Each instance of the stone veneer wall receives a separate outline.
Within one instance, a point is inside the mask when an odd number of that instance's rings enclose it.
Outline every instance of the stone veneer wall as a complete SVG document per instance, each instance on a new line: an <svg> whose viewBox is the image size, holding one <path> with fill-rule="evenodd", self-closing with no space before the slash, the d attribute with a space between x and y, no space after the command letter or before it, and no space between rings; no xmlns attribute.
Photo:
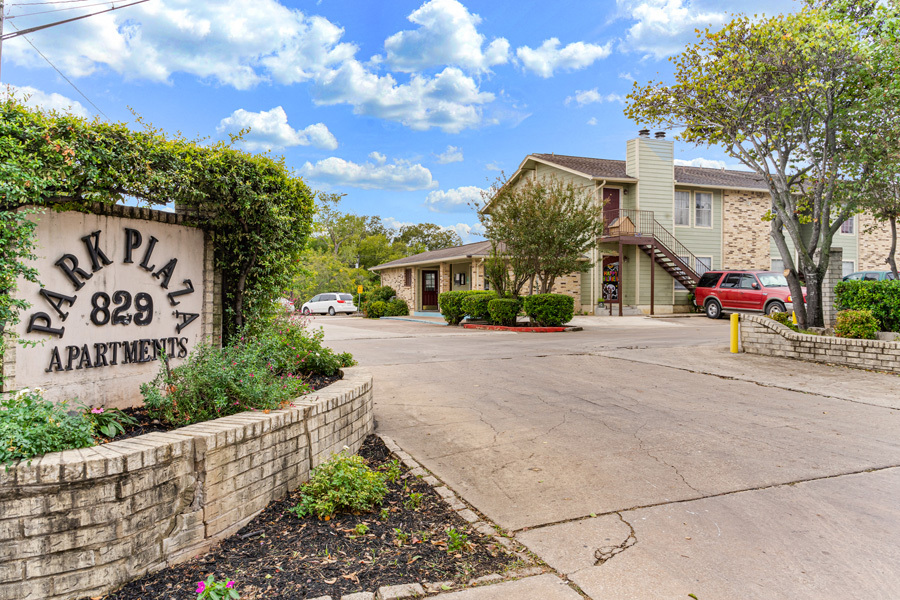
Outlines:
<svg viewBox="0 0 900 600"><path fill-rule="evenodd" d="M769 224L761 219L771 207L773 202L768 192L738 192L725 190L722 204L722 226L723 232L722 269L770 269L772 265L769 250Z"/></svg>
<svg viewBox="0 0 900 600"><path fill-rule="evenodd" d="M308 479L310 470L346 446L356 452L365 436L374 430L372 378L366 369L345 369L342 380L295 401L290 408L263 413L247 412L162 433L154 433L90 448L50 454L0 470L0 600L60 600L103 595L132 579L201 554L240 529L268 505Z"/></svg>
<svg viewBox="0 0 900 600"><path fill-rule="evenodd" d="M816 362L883 371L900 374L900 342L839 338L835 337L800 334L764 316L745 314L740 314L740 338L742 347L745 352L770 356L783 357Z"/></svg>
<svg viewBox="0 0 900 600"><path fill-rule="evenodd" d="M576 314L581 311L581 273L573 273L556 279L551 290L552 293L565 294L573 297Z"/></svg>
<svg viewBox="0 0 900 600"><path fill-rule="evenodd" d="M858 264L855 270L887 270L891 268L885 263L891 244L890 225L886 222L878 222L869 213L862 213L857 218L859 245Z"/></svg>
<svg viewBox="0 0 900 600"><path fill-rule="evenodd" d="M412 286L405 286L405 271L407 267L399 267L397 268L392 268L381 271L381 286L391 286L395 290L397 297L405 300L411 312L418 310L415 298L415 293L417 282L417 271L416 267L409 267L412 271Z"/></svg>

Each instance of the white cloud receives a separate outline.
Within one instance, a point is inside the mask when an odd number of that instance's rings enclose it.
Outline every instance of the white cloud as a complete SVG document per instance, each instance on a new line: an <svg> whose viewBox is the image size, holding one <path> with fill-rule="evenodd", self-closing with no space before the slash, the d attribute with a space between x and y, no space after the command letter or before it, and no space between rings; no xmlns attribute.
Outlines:
<svg viewBox="0 0 900 600"><path fill-rule="evenodd" d="M287 115L282 107L278 106L268 111L252 112L241 109L234 111L232 115L221 120L216 132L234 134L249 127L250 131L244 135L242 145L248 150L275 150L295 146L312 146L332 150L338 148L338 141L323 123L312 124L301 130L294 129L288 123Z"/></svg>
<svg viewBox="0 0 900 600"><path fill-rule="evenodd" d="M595 126L599 123L596 117L591 117L587 122L588 125Z"/></svg>
<svg viewBox="0 0 900 600"><path fill-rule="evenodd" d="M617 0L618 9L636 23L629 28L624 44L624 50L644 53L660 58L679 52L689 43L696 41L695 29L721 25L729 19L729 9L719 4L716 11L705 11L689 0L685 7L685 0ZM733 10L741 10L736 5Z"/></svg>
<svg viewBox="0 0 900 600"><path fill-rule="evenodd" d="M502 168L495 162L491 162L493 163L488 163L485 165L485 169L491 171L502 171Z"/></svg>
<svg viewBox="0 0 900 600"><path fill-rule="evenodd" d="M624 103L625 99L622 95L615 93L602 94L597 88L589 90L577 90L574 96L568 97L565 102L567 105L576 102L580 107L591 103L614 102Z"/></svg>
<svg viewBox="0 0 900 600"><path fill-rule="evenodd" d="M458 162L462 162L464 159L462 149L448 144L446 151L437 156L437 162L440 164L446 164Z"/></svg>
<svg viewBox="0 0 900 600"><path fill-rule="evenodd" d="M482 122L482 114L479 106L494 100L493 93L480 91L477 83L458 68L448 67L433 77L425 77L414 73L408 83L399 85L390 74L381 76L369 71L358 61L352 60L319 76L313 99L319 105L350 104L354 109L354 113L396 121L415 130L426 130L436 126L449 133L457 133L463 129L478 127Z"/></svg>
<svg viewBox="0 0 900 600"><path fill-rule="evenodd" d="M483 189L473 186L466 186L447 190L436 190L428 193L424 204L433 212L458 212L466 208L472 203L477 202L481 202Z"/></svg>
<svg viewBox="0 0 900 600"><path fill-rule="evenodd" d="M724 169L726 165L725 161L709 159L698 157L690 160L678 159L674 159L674 164L678 166L685 166Z"/></svg>
<svg viewBox="0 0 900 600"><path fill-rule="evenodd" d="M0 99L5 98L9 92L21 102L27 106L39 109L46 112L55 111L85 118L91 117L89 111L80 103L60 94L54 93L47 93L30 86L17 86L12 84L0 86Z"/></svg>
<svg viewBox="0 0 900 600"><path fill-rule="evenodd" d="M377 151L372 151L368 156L376 162L376 164L381 165L385 164L388 158L383 154Z"/></svg>
<svg viewBox="0 0 900 600"><path fill-rule="evenodd" d="M456 231L456 233L460 235L464 244L479 241L484 238L485 231L484 226L480 223L476 223L472 225L464 223L457 223L456 225L442 227L445 229L450 229Z"/></svg>
<svg viewBox="0 0 900 600"><path fill-rule="evenodd" d="M509 53L509 42L503 38L496 38L482 51L486 36L479 33L476 27L482 20L479 16L471 13L458 0L429 0L407 17L409 21L420 26L418 29L401 31L389 37L384 44L388 62L394 70L412 72L438 66L454 65L477 72L486 72L491 66L507 63Z"/></svg>
<svg viewBox="0 0 900 600"><path fill-rule="evenodd" d="M400 190L407 191L429 189L437 187L438 183L433 180L431 172L425 167L419 164L413 164L397 159L391 164L377 164L371 163L359 164L336 157L329 157L314 164L307 162L299 169L301 175L310 179L329 184L367 189Z"/></svg>
<svg viewBox="0 0 900 600"><path fill-rule="evenodd" d="M104 14L53 29L51 38L45 33L35 34L35 40L49 58L69 76L83 77L107 68L128 78L167 82L173 73L185 73L242 89L247 89L269 79L290 83L311 79L314 74L352 57L356 50L355 44L339 43L343 30L322 17L309 17L274 0L255 0L251 11L242 0L221 0L214 2L197 2L193 0L156 0L127 9ZM38 66L43 62L24 40L14 39L4 44L4 58L19 64ZM51 15L29 18L28 25L32 26L55 20Z"/></svg>
<svg viewBox="0 0 900 600"><path fill-rule="evenodd" d="M321 105L345 104L353 107L354 113L399 122L418 131L436 127L450 133L483 125L482 105L495 101L493 94L480 91L478 83L457 67L448 67L434 76L412 75L407 82L399 82L390 74L379 75L379 59L363 63L356 58L357 45L341 41L344 30L321 16L310 16L272 0L256 0L249 11L241 0L198 2L191 0L156 0L121 11L111 12L54 29L52 43L41 46L49 58L71 77L84 77L107 69L128 78L171 83L173 74L182 73L243 90L265 83L294 84L309 81L315 101ZM4 59L29 67L46 67L42 60L23 40L14 39L4 44ZM496 40L481 56L482 67L498 64L507 53ZM474 70L479 61L462 56L457 61ZM53 19L33 18L28 25L39 25Z"/></svg>
<svg viewBox="0 0 900 600"><path fill-rule="evenodd" d="M560 49L560 40L554 37L544 41L540 47L533 49L527 46L518 47L515 53L525 68L545 78L551 77L556 70L575 70L585 68L600 59L607 57L611 51L611 42L603 46L581 42L574 42Z"/></svg>
<svg viewBox="0 0 900 600"><path fill-rule="evenodd" d="M635 79L630 72L628 73L619 73L618 77L627 81L633 82L636 80Z"/></svg>

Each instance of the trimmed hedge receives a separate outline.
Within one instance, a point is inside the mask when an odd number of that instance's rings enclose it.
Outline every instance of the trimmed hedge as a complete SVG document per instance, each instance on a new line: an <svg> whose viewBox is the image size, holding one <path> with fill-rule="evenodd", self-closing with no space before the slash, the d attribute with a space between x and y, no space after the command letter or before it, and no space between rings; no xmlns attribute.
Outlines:
<svg viewBox="0 0 900 600"><path fill-rule="evenodd" d="M478 291L470 292L462 298L462 309L466 315L474 319L483 320L487 320L489 317L488 303L497 298L497 293L493 291L482 291Z"/></svg>
<svg viewBox="0 0 900 600"><path fill-rule="evenodd" d="M538 294L524 297L523 307L526 314L536 323L540 326L560 326L570 321L574 315L574 297L562 294Z"/></svg>
<svg viewBox="0 0 900 600"><path fill-rule="evenodd" d="M471 290L467 291L451 291L439 293L439 305L441 313L449 325L458 325L465 316L469 314L463 304L466 298L470 296L487 295L490 297L496 297L496 292L481 290Z"/></svg>
<svg viewBox="0 0 900 600"><path fill-rule="evenodd" d="M375 319L380 318L383 316L387 316L388 307L388 303L381 300L368 303L365 313L366 318L371 318Z"/></svg>
<svg viewBox="0 0 900 600"><path fill-rule="evenodd" d="M396 298L387 303L387 308L385 316L407 316L409 313L409 309L406 301L400 298Z"/></svg>
<svg viewBox="0 0 900 600"><path fill-rule="evenodd" d="M496 298L488 301L488 309L490 320L493 324L505 326L514 326L516 323L516 319L521 309L521 303L518 299L502 298Z"/></svg>
<svg viewBox="0 0 900 600"><path fill-rule="evenodd" d="M835 290L838 310L869 310L876 320L880 331L900 332L900 281L890 280L881 281L841 281L836 285Z"/></svg>
<svg viewBox="0 0 900 600"><path fill-rule="evenodd" d="M862 339L876 339L879 326L879 324L872 312L868 310L844 310L837 313L836 324L834 330L836 337Z"/></svg>

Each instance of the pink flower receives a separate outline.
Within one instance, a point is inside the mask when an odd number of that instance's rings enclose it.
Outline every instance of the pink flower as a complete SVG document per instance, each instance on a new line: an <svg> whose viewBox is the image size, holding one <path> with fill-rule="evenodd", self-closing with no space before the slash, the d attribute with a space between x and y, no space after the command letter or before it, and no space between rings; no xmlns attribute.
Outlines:
<svg viewBox="0 0 900 600"><path fill-rule="evenodd" d="M99 408L95 408L91 409L91 413L96 414L102 414L104 411L105 410L101 407L97 407Z"/></svg>
<svg viewBox="0 0 900 600"><path fill-rule="evenodd" d="M234 587L235 582L233 581L229 581L226 585L226 589L229 589Z"/></svg>
<svg viewBox="0 0 900 600"><path fill-rule="evenodd" d="M196 592L197 593L199 594L204 592L205 590L205 583L201 581L202 582L198 582L197 587L198 585Z"/></svg>
<svg viewBox="0 0 900 600"><path fill-rule="evenodd" d="M252 377L255 375L252 373L250 373L249 376Z"/></svg>

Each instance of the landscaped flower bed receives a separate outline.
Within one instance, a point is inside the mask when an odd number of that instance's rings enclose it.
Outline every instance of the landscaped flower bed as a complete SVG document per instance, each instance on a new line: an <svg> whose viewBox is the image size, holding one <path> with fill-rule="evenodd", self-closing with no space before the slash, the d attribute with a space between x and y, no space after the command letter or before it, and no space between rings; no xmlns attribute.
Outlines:
<svg viewBox="0 0 900 600"><path fill-rule="evenodd" d="M440 499L430 486L398 464L379 438L370 435L360 451L372 468L386 473L393 471L394 481L389 481L383 503L372 512L340 513L326 521L310 516L299 518L290 511L301 499L300 491L294 491L285 499L271 503L262 513L210 553L131 582L115 593L102 597L106 600L195 600L198 583L213 575L217 581L233 580L242 599L302 599L330 595L334 598L358 591L374 591L381 586L417 582L454 582L459 585L485 574L500 573L522 565L520 558L507 551L490 537L475 531Z"/></svg>

